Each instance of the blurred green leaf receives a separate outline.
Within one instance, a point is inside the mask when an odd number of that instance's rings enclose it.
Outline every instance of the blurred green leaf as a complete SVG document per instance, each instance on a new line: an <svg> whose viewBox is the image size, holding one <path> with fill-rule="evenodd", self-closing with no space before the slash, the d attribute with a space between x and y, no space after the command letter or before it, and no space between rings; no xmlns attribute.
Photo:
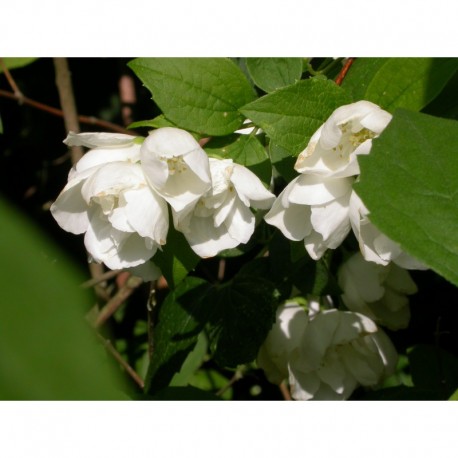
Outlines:
<svg viewBox="0 0 458 458"><path fill-rule="evenodd" d="M190 382L192 386L211 394L210 392L216 392L227 386L229 382L229 379L219 372L213 369L200 369L192 378ZM222 394L221 398L214 395L216 399L230 400L232 398L233 390L231 386Z"/></svg>
<svg viewBox="0 0 458 458"><path fill-rule="evenodd" d="M240 110L246 117L262 128L275 144L287 150L291 155L296 155L304 149L313 134L326 120L336 108L352 101L349 95L340 87L330 80L315 78L311 78L281 89L258 99L244 106Z"/></svg>
<svg viewBox="0 0 458 458"><path fill-rule="evenodd" d="M449 400L452 401L458 401L458 389L450 396Z"/></svg>
<svg viewBox="0 0 458 458"><path fill-rule="evenodd" d="M215 155L225 159L228 158L233 159L234 162L245 166L258 176L261 181L266 184L270 184L272 168L268 155L264 147L256 137L249 135L242 135L234 134L226 137L213 138L205 145L204 149L210 156Z"/></svg>
<svg viewBox="0 0 458 458"><path fill-rule="evenodd" d="M371 154L367 156L360 156L361 180L353 187L371 212L370 219L386 235L400 244L405 251L418 259L454 284L458 285L458 191L458 122L434 117L400 109L394 113L393 119L380 137L374 140Z"/></svg>
<svg viewBox="0 0 458 458"><path fill-rule="evenodd" d="M3 62L8 69L11 70L16 68L20 68L30 64L35 61L39 59L37 58L23 57L17 58L7 57L3 57ZM3 70L0 65L0 74L1 72L2 74Z"/></svg>
<svg viewBox="0 0 458 458"><path fill-rule="evenodd" d="M154 329L154 351L145 382L145 389L147 393L153 394L166 387L172 379L175 373L179 372L190 352L195 348L199 335L208 319L210 303L204 301L210 286L205 280L193 277L188 277L176 287L176 289L170 292L161 306L157 324Z"/></svg>
<svg viewBox="0 0 458 458"><path fill-rule="evenodd" d="M301 78L303 66L303 62L302 58L246 58L246 66L249 74L257 86L267 93L269 93L281 88L295 83Z"/></svg>
<svg viewBox="0 0 458 458"><path fill-rule="evenodd" d="M140 399L145 400L170 401L184 401L188 400L193 401L217 401L222 399L209 392L192 386L182 387L178 387L174 386L165 388L152 396L144 396Z"/></svg>
<svg viewBox="0 0 458 458"><path fill-rule="evenodd" d="M78 286L83 279L74 267L32 224L0 199L0 215L2 222L2 230L0 234L0 255L6 267L2 271L2 290L0 312L0 374L0 399L47 400L122 399L121 384L109 360L83 317L87 306L91 304L92 297Z"/></svg>
<svg viewBox="0 0 458 458"><path fill-rule="evenodd" d="M458 58L362 58L356 59L343 82L342 86L352 92L355 100L368 100L377 104L389 111L393 111L397 108L404 108L414 110L420 110L435 98L458 69Z"/></svg>
<svg viewBox="0 0 458 458"><path fill-rule="evenodd" d="M140 58L129 62L129 66L152 93L153 99L163 112L166 118L175 123L178 127L213 136L227 135L233 132L242 124L243 118L237 109L255 98L255 94L247 79L237 65L229 59L221 58Z"/></svg>

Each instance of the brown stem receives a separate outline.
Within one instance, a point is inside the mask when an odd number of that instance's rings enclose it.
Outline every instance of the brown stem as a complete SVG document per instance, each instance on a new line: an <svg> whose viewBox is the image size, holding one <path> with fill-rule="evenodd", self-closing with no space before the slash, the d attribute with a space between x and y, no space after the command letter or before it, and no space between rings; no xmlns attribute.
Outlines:
<svg viewBox="0 0 458 458"><path fill-rule="evenodd" d="M292 399L288 388L284 382L283 382L278 385L284 399L285 400L291 401Z"/></svg>
<svg viewBox="0 0 458 458"><path fill-rule="evenodd" d="M5 64L3 60L3 59L0 58L0 65L4 73L7 80L13 91L15 96L15 97L19 100L20 104L24 97L11 74Z"/></svg>
<svg viewBox="0 0 458 458"><path fill-rule="evenodd" d="M143 391L144 387L144 382L143 380L119 353L114 347L110 341L106 339L97 332L97 336L101 342L104 346L112 355L131 377L139 386Z"/></svg>
<svg viewBox="0 0 458 458"><path fill-rule="evenodd" d="M335 83L340 86L342 83L348 71L352 65L355 59L353 58L348 58L339 74L338 74L336 78Z"/></svg>
<svg viewBox="0 0 458 458"><path fill-rule="evenodd" d="M119 308L124 302L135 290L143 281L140 277L130 276L126 282L106 304L99 314L94 324L95 327L99 327L105 323Z"/></svg>
<svg viewBox="0 0 458 458"><path fill-rule="evenodd" d="M62 110L55 108L24 96L20 97L12 92L0 89L0 97L6 98L18 101L20 103L36 108L40 110L59 117L63 117L64 115ZM95 117L91 116L78 115L78 119L81 124L86 124L96 126L115 132L131 135L135 135L135 132L113 123L99 119Z"/></svg>
<svg viewBox="0 0 458 458"><path fill-rule="evenodd" d="M122 268L117 270L110 270L106 272L99 277L90 279L83 283L81 285L82 288L89 288L97 284L105 281L117 276L119 273L123 272Z"/></svg>

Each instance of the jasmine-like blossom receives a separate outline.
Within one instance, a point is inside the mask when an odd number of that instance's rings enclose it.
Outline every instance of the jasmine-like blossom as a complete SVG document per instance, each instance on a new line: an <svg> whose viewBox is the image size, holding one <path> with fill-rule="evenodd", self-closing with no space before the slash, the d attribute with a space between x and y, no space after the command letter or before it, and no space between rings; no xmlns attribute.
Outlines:
<svg viewBox="0 0 458 458"><path fill-rule="evenodd" d="M327 249L334 249L339 246L352 229L358 240L365 259L384 265L392 261L411 268L422 268L421 264L403 252L399 246L378 231L368 219L368 211L353 189L353 185L359 174L358 156L369 154L373 139L379 136L391 119L391 115L373 103L366 101L361 101L338 108L311 138L305 150L299 154L295 167L300 174L280 194L265 218L268 223L277 227L289 239L298 241L303 240L307 251L313 259L318 261ZM378 241L374 239L379 236Z"/></svg>
<svg viewBox="0 0 458 458"><path fill-rule="evenodd" d="M292 397L297 400L346 400L358 386L374 387L394 371L397 360L397 352L389 339L370 318L358 313L339 311L335 309L319 312L311 319L300 305L287 304L279 309L276 322L269 334L259 353L258 364L266 373L267 378L276 384L283 379L289 380Z"/></svg>
<svg viewBox="0 0 458 458"><path fill-rule="evenodd" d="M385 266L365 261L361 253L356 253L347 260L340 268L338 272L338 282L343 292L342 299L349 310L363 314L375 321L393 330L401 329L407 327L410 319L410 312L408 296L417 292L417 287L406 270L393 263Z"/></svg>
<svg viewBox="0 0 458 458"><path fill-rule="evenodd" d="M211 186L211 181L208 158L205 152L191 134L181 129L170 127L164 127L151 132L142 144L140 153L142 167L149 184L153 187L155 191L167 201L176 212L190 211L197 201Z"/></svg>
<svg viewBox="0 0 458 458"><path fill-rule="evenodd" d="M160 245L165 244L168 227L168 216L166 203L148 184L139 163L140 155L140 146L136 141L136 137L127 135L99 133L81 134L70 133L65 142L69 145L81 145L91 148L71 170L67 184L51 207L51 213L63 230L76 234L85 233L84 243L88 252L96 262L102 262L111 269L115 269L139 266L147 261L153 256Z"/></svg>
<svg viewBox="0 0 458 458"><path fill-rule="evenodd" d="M242 243L247 243L254 232L255 224L255 216L249 208L265 209L270 208L275 196L266 189L256 175L243 166L235 163L230 159L223 159L209 158L212 187L201 196L190 212L188 208L181 212L173 211L175 227L183 232L191 247L199 256L204 258L214 256L223 250L235 247Z"/></svg>

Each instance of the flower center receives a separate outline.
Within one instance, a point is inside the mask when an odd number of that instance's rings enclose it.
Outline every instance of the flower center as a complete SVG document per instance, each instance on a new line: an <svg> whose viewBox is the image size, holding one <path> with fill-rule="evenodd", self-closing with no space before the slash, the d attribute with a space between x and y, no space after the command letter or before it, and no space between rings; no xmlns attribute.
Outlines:
<svg viewBox="0 0 458 458"><path fill-rule="evenodd" d="M164 159L167 163L170 175L174 175L178 173L182 173L188 170L187 164L186 164L181 156L177 157L167 158L162 158L163 161Z"/></svg>
<svg viewBox="0 0 458 458"><path fill-rule="evenodd" d="M376 133L364 127L357 132L353 132L351 126L351 122L347 122L339 126L342 133L341 139L339 144L333 150L339 153L340 157L344 158L344 157L348 160L351 153L359 146L366 141L375 137L376 137Z"/></svg>

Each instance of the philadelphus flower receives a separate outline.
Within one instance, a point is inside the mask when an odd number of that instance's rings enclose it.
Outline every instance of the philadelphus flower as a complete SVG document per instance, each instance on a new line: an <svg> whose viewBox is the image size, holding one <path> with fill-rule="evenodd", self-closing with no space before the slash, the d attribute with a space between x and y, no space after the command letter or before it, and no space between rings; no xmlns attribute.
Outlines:
<svg viewBox="0 0 458 458"><path fill-rule="evenodd" d="M407 327L410 317L409 301L407 295L417 293L417 287L406 270L392 263L386 266L365 261L361 254L357 253L348 259L340 268L338 274L338 283L343 291L342 299L346 306L352 311L361 313L390 329L395 330Z"/></svg>
<svg viewBox="0 0 458 458"><path fill-rule="evenodd" d="M142 144L140 156L143 169L149 183L171 206L177 213L185 210L190 211L199 198L211 187L211 181L208 158L205 152L191 134L181 129L170 127L166 127L152 131Z"/></svg>
<svg viewBox="0 0 458 458"><path fill-rule="evenodd" d="M393 372L397 361L397 353L392 343L373 321L360 313L344 312L334 309L320 312L311 319L299 305L289 304L280 308L277 321L260 351L257 362L265 372L268 379L276 383L283 378L288 378L291 388L292 398L299 400L346 400L358 386L374 386Z"/></svg>
<svg viewBox="0 0 458 458"><path fill-rule="evenodd" d="M140 164L140 147L133 136L119 134L97 133L78 134L70 133L65 141L68 146L79 145L91 148L71 170L67 184L51 207L52 215L63 229L74 234L85 234L84 242L87 250L96 262L102 262L111 269L139 266L151 258L159 246L165 243L168 229L168 216L166 202L148 185Z"/></svg>
<svg viewBox="0 0 458 458"><path fill-rule="evenodd" d="M361 101L338 108L311 138L307 147L298 157L294 168L301 174L286 187L274 203L271 210L265 217L266 222L280 229L287 238L298 241L303 240L309 255L318 261L327 249L335 249L340 245L352 228L359 241L364 258L380 264L385 264L400 257L399 261L416 269L419 264L401 251L400 247L378 231L367 218L368 212L352 188L354 182L360 171L357 156L369 154L373 138L377 138L391 120L391 115L373 103L366 101Z"/></svg>
<svg viewBox="0 0 458 458"><path fill-rule="evenodd" d="M204 258L214 256L222 250L236 247L241 243L247 243L254 231L255 225L255 217L249 207L264 209L270 208L275 196L267 191L257 176L245 167L235 163L230 159L223 159L209 158L212 187L200 197L190 213L189 208L181 212L173 212L175 227L183 232L191 247L199 256Z"/></svg>

